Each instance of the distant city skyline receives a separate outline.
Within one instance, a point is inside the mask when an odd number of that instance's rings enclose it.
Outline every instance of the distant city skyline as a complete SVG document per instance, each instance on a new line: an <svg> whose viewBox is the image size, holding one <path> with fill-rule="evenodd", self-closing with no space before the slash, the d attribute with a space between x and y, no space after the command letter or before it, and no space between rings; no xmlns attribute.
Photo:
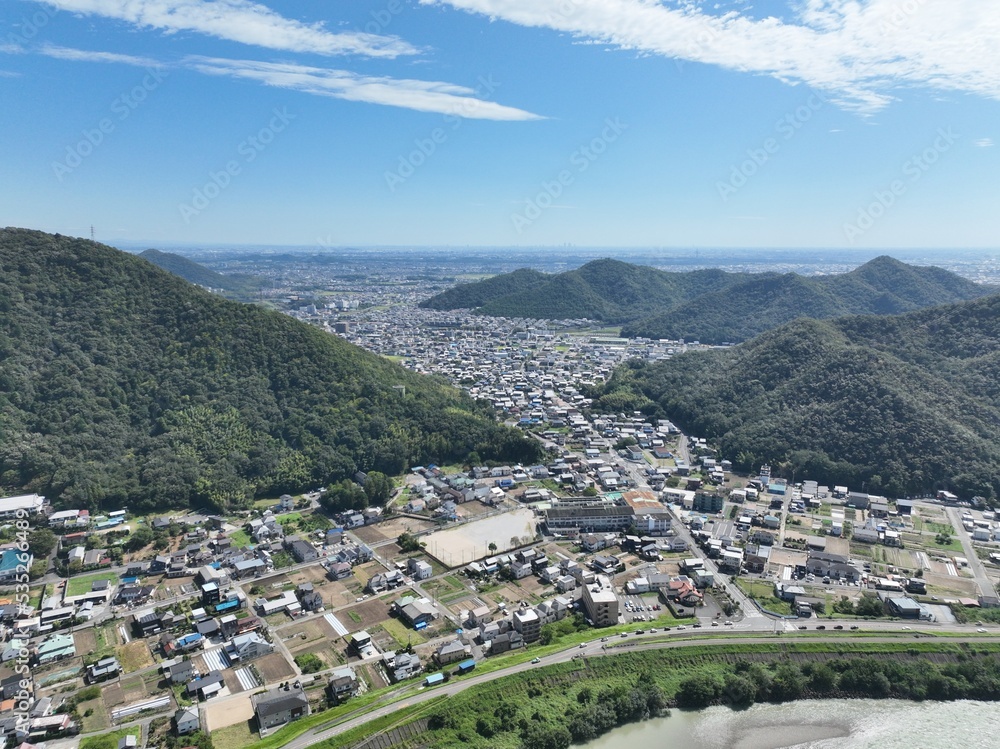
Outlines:
<svg viewBox="0 0 1000 749"><path fill-rule="evenodd" d="M1000 246L995 175L1000 165L1000 8L975 0L732 0L376 0L306 6L286 0L9 0L0 7L0 88L5 104L0 145L0 223L88 237L123 246L387 247L652 250L729 249L990 250Z"/></svg>

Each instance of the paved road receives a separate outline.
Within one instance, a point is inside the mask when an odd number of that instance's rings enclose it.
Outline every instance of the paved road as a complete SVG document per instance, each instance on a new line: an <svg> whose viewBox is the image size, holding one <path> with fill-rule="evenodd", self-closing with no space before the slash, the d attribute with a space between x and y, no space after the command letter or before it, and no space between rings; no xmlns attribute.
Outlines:
<svg viewBox="0 0 1000 749"><path fill-rule="evenodd" d="M282 749L303 749L409 706L418 705L439 696L452 696L469 687L550 664L567 662L578 657L600 657L627 651L679 648L692 645L691 640L679 640L674 642L652 641L643 642L636 635L630 635L632 643L638 641L642 643L628 648L619 647L625 642L616 636L605 643L594 641L581 648L571 648L544 658L541 664L526 662L498 671L479 675L431 689L423 689L399 702L374 707L364 714L327 728L308 731L285 744ZM738 638L721 636L704 639L696 644L713 646L774 644L775 636ZM852 637L849 641L853 643L885 643L906 641L899 636L876 636L867 637ZM995 638L971 636L962 638L949 639L948 642L961 643L996 642ZM827 642L843 641L842 637L832 635L823 637L809 637L808 642ZM896 622L895 630L901 626Z"/></svg>
<svg viewBox="0 0 1000 749"><path fill-rule="evenodd" d="M968 561L969 568L973 573L978 594L982 596L995 596L994 588L981 561L976 554L969 535L964 529L958 510L953 507L944 508L962 546L964 555Z"/></svg>

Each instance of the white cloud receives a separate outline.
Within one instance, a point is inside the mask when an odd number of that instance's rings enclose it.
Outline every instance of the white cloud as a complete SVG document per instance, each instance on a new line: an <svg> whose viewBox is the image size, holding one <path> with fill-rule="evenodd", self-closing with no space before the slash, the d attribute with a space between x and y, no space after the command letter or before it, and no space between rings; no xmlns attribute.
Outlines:
<svg viewBox="0 0 1000 749"><path fill-rule="evenodd" d="M44 0L48 5L72 12L102 16L121 20L139 27L160 29L168 33L191 31L222 39L271 49L328 55L356 54L374 57L394 58L403 55L416 54L418 50L398 37L358 32L330 32L320 23L309 24L286 18L263 5L245 0Z"/></svg>
<svg viewBox="0 0 1000 749"><path fill-rule="evenodd" d="M39 49L41 54L58 59L76 61L126 64L143 67L150 67L159 66L158 62L150 58L107 52L81 50L52 45L45 45Z"/></svg>
<svg viewBox="0 0 1000 749"><path fill-rule="evenodd" d="M511 121L544 119L536 114L475 97L476 91L467 87L441 82L366 76L348 71L313 67L287 63L274 63L206 57L190 57L183 60L184 65L206 74L253 80L267 85L353 101L372 103L451 115L464 118Z"/></svg>
<svg viewBox="0 0 1000 749"><path fill-rule="evenodd" d="M981 148L994 147L994 142L992 138L987 137L975 140L974 145Z"/></svg>
<svg viewBox="0 0 1000 749"><path fill-rule="evenodd" d="M673 8L652 0L419 0L423 4L445 5L526 26L548 28L635 52L715 65L731 70L767 75L789 83L804 83L825 91L842 104L868 112L885 106L902 87L917 86L972 93L1000 100L1000 15L994 3L981 0L801 0L789 3L789 21L751 17L748 11L730 11L713 14L690 2Z"/></svg>

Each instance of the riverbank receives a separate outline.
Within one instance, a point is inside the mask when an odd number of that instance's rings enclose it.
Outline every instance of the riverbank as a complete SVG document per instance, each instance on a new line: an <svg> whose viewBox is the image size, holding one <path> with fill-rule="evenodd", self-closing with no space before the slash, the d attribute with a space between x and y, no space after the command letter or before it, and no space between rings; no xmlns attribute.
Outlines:
<svg viewBox="0 0 1000 749"><path fill-rule="evenodd" d="M380 723L381 730L426 718L428 729L418 737L394 744L399 749L421 746L439 749L478 747L485 749L556 749L591 740L619 726L657 716L666 706L702 707L717 704L749 705L758 702L780 702L839 696L873 699L895 698L948 700L970 698L1000 700L1000 643L967 644L928 641L880 643L844 642L831 643L772 643L753 645L708 645L627 652L619 655L581 658L504 677L455 694L436 706L414 711L407 719ZM352 731L351 737L336 737L320 744L323 748L364 747L362 731Z"/></svg>

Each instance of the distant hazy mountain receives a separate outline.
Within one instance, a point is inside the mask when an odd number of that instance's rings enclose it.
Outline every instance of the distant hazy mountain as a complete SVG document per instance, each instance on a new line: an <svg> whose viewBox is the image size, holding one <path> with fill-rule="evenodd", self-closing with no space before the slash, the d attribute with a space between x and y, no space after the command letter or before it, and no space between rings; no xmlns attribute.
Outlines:
<svg viewBox="0 0 1000 749"><path fill-rule="evenodd" d="M480 313L495 316L538 318L587 318L613 323L620 323L646 316L692 299L704 293L723 289L748 278L750 274L732 274L717 270L700 270L689 272L667 272L610 259L603 259L590 262L572 271L549 275L523 269L475 283L458 286L426 301L424 306L440 309L477 308ZM511 291L496 293L507 288Z"/></svg>
<svg viewBox="0 0 1000 749"><path fill-rule="evenodd" d="M730 349L685 354L659 364L632 363L619 369L603 390L598 405L618 411L633 408L667 416L692 433L717 439L725 456L747 471L768 462L786 474L897 495L916 494L947 487L964 495L1000 496L1000 296L996 296L894 316L856 316L827 321L797 320Z"/></svg>
<svg viewBox="0 0 1000 749"><path fill-rule="evenodd" d="M140 253L141 257L157 266L194 284L208 288L226 291L241 295L252 294L259 286L261 280L249 275L229 275L221 274L180 255L161 251L154 249L148 249Z"/></svg>
<svg viewBox="0 0 1000 749"><path fill-rule="evenodd" d="M697 340L707 343L738 342L800 317L823 319L852 314L894 314L936 305L972 299L997 292L939 268L911 266L883 255L846 274L806 277L791 273L729 273L715 269L680 272L668 272L609 259L595 260L572 271L549 275L525 269L450 289L424 302L422 306L438 309L472 308L484 315L535 318L588 318L612 324L621 324L624 336Z"/></svg>
<svg viewBox="0 0 1000 749"><path fill-rule="evenodd" d="M0 484L6 491L38 491L66 507L151 509L210 505L229 509L247 506L253 498L319 486L372 469L395 475L412 463L462 461L474 449L482 460L536 460L538 444L497 423L491 411L438 380L416 374L288 316L217 297L137 257L93 242L21 229L0 229Z"/></svg>
<svg viewBox="0 0 1000 749"><path fill-rule="evenodd" d="M707 293L663 313L625 325L621 334L626 336L696 340L706 343L739 342L798 318L824 319L854 314L896 314L936 305L968 300L995 293L998 289L980 285L940 268L911 266L883 255L846 274L806 277L792 273L776 276L754 277L720 292Z"/></svg>

